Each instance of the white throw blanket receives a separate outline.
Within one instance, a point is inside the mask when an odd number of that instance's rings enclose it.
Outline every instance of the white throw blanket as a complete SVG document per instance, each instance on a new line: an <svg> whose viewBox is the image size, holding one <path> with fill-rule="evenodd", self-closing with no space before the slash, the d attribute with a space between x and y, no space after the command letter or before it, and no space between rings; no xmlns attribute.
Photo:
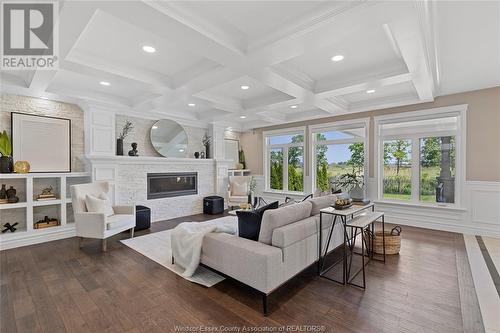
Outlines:
<svg viewBox="0 0 500 333"><path fill-rule="evenodd" d="M237 230L238 226L237 217L233 216L228 216L201 223L199 222L185 222L180 224L172 230L171 237L172 254L176 264L184 268L186 270L181 274L185 277L191 277L199 266L201 254L201 249L204 236L211 232L237 234Z"/></svg>

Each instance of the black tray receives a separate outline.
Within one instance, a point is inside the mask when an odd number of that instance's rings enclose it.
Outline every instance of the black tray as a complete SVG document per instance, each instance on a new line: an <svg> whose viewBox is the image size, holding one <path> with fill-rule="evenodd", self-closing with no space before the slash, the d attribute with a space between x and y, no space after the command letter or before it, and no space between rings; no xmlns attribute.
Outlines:
<svg viewBox="0 0 500 333"><path fill-rule="evenodd" d="M342 210L350 208L353 204L354 203L349 203L351 204L339 206L335 205L333 205L334 208L338 210Z"/></svg>

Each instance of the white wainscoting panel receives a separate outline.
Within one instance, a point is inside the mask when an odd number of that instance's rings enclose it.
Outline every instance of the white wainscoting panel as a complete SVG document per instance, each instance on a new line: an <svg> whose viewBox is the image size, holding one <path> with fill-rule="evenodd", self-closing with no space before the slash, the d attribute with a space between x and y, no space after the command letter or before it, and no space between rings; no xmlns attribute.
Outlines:
<svg viewBox="0 0 500 333"><path fill-rule="evenodd" d="M475 225L489 225L500 230L500 182L490 182L468 181L466 184L466 204L468 204L470 208L470 216L471 222Z"/></svg>

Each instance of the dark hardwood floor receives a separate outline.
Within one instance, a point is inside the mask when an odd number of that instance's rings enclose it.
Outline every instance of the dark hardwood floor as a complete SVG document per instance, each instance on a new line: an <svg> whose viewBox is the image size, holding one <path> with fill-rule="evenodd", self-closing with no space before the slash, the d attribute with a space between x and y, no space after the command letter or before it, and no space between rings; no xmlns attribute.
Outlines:
<svg viewBox="0 0 500 333"><path fill-rule="evenodd" d="M233 327L305 325L322 325L327 332L470 332L483 331L474 291L471 295L471 284L466 284L468 298L460 297L459 276L470 277L470 270L464 254L465 249L462 235L409 227L403 227L403 244L400 256L389 256L387 263L371 262L367 267L367 291L362 291L353 287L344 287L316 276L314 269L306 270L270 296L270 315L264 318L261 312L261 298L252 290L228 279L211 288L205 288L185 280L119 242L129 234L122 234L108 240L108 252L101 254L99 241L88 240L80 251L76 237L0 252L1 283L0 332L174 332L176 327L196 326ZM138 232L136 235L168 229L183 221L203 221L208 218L202 214L153 224L150 231ZM461 304L467 308L463 319Z"/></svg>

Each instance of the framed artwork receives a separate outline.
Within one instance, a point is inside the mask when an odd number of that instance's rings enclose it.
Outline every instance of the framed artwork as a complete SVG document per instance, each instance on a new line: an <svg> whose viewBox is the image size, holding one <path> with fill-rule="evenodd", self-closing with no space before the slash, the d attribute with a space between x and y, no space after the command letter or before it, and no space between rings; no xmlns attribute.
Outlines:
<svg viewBox="0 0 500 333"><path fill-rule="evenodd" d="M228 139L224 139L224 159L230 161L234 163L234 168L239 162L239 142L238 140Z"/></svg>
<svg viewBox="0 0 500 333"><path fill-rule="evenodd" d="M12 147L14 161L28 161L30 164L30 172L71 172L71 120L69 119L33 115L13 112L11 115L12 135Z"/></svg>

